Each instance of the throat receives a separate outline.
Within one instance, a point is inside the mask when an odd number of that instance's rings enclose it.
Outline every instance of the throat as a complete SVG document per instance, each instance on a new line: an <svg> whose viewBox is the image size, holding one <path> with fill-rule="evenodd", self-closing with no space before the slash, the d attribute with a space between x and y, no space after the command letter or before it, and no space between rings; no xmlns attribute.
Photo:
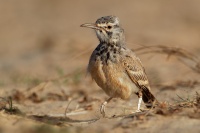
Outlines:
<svg viewBox="0 0 200 133"><path fill-rule="evenodd" d="M118 35L118 34L114 36L115 35L105 34L107 35L102 34L98 34L97 36L101 44L105 43L109 45L123 45L121 46L125 45L125 37L123 36Z"/></svg>

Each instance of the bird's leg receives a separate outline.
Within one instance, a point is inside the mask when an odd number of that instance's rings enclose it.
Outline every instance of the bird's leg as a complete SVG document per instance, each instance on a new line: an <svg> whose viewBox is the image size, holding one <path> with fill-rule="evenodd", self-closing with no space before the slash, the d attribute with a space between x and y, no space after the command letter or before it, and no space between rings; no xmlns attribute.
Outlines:
<svg viewBox="0 0 200 133"><path fill-rule="evenodd" d="M140 108L142 100L142 92L140 92L142 91L138 92L138 96L139 100L138 99L138 104L136 112L140 112Z"/></svg>
<svg viewBox="0 0 200 133"><path fill-rule="evenodd" d="M137 110L136 112L140 112L140 108L142 100L142 96L140 96L138 101L138 105Z"/></svg>
<svg viewBox="0 0 200 133"><path fill-rule="evenodd" d="M105 106L109 103L112 98L111 96L110 98L106 100L106 101L101 104L100 108L100 112L104 118L105 116Z"/></svg>

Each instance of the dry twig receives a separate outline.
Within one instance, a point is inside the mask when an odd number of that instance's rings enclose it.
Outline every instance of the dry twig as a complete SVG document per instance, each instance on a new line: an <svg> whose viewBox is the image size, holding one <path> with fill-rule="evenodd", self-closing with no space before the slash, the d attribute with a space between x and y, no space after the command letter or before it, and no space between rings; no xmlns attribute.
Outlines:
<svg viewBox="0 0 200 133"><path fill-rule="evenodd" d="M156 46L143 47L133 50L140 53L138 54L143 54L156 53L169 55L167 57L168 60L171 56L174 56L181 62L190 68L194 71L200 74L200 62L199 58L195 55L189 52L188 51L181 48L174 47L170 47L159 45L154 45Z"/></svg>

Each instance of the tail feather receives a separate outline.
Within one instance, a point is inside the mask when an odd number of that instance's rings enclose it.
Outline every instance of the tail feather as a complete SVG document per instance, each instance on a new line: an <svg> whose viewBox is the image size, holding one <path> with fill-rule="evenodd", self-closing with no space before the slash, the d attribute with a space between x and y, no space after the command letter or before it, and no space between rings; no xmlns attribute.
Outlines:
<svg viewBox="0 0 200 133"><path fill-rule="evenodd" d="M142 89L142 97L143 101L145 104L147 108L152 108L155 104L157 101L155 97L154 96L147 87L143 86Z"/></svg>

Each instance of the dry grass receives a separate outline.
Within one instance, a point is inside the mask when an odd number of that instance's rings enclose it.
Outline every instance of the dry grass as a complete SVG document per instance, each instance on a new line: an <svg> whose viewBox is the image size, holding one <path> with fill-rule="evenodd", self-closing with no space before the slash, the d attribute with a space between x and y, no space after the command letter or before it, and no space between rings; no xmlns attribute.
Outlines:
<svg viewBox="0 0 200 133"><path fill-rule="evenodd" d="M54 79L48 80L39 84L32 88L27 89L27 91L21 91L17 90L8 98L1 98L0 104L1 106L1 110L5 111L5 113L14 115L18 115L21 117L44 123L61 127L66 127L94 123L100 120L102 118L98 116L90 119L74 119L69 117L68 114L72 114L75 116L83 115L90 112L87 111L93 110L93 105L89 103L96 100L92 99L88 100L88 96L87 93L81 93L82 99L80 99L78 103L80 107L77 109L67 109L70 105L72 100L76 100L71 97L62 90L61 89L61 93L54 93L48 92L44 97L40 97L38 93L43 93L44 90L48 88L48 83L60 83L61 80L66 79L71 79L78 80L73 78L75 74L81 74L82 70L78 72L73 72L69 74L60 76L60 77ZM177 95L178 99L175 103L169 103L161 101L155 108L141 112L141 113L126 114L107 116L107 119L121 119L118 123L113 126L113 130L120 127L123 128L129 128L136 127L139 125L159 116L186 116L193 119L200 119L200 96L198 92L196 92L196 96L193 98L187 98ZM17 108L13 106L13 100L18 103L23 103L24 100L29 100L32 102L37 104L48 100L55 101L70 101L66 109L63 113L63 116L59 116L39 115L26 115L22 109L22 111ZM160 46L154 46L150 47L147 47L134 50L143 54L167 54L168 58L172 56L176 57L180 62L186 62L183 60L189 60L195 64L194 67L186 63L186 67L187 66L197 73L200 73L199 66L199 61L197 57L183 49L170 47ZM166 90L175 90L179 87L186 87L193 88L200 85L200 81L179 81L174 84L170 86L157 85L161 91ZM77 81L73 81L75 83L77 84Z"/></svg>
<svg viewBox="0 0 200 133"><path fill-rule="evenodd" d="M151 1L122 1L116 2L103 0L98 2L90 0L88 1L60 1L22 0L17 2L9 1L0 1L1 10L0 56L0 132L7 133L13 132L18 133L52 133L103 132L128 133L135 132L139 133L146 132L179 132L183 133L194 132L199 132L200 116L200 94L199 89L200 83L199 76L200 72L199 45L199 27L200 14L199 1L195 0L182 0L180 5L180 0L175 0L161 1L157 0ZM146 69L152 88L153 92L161 104L147 111L142 103L143 112L137 113L132 113L137 107L137 99L134 95L129 101L125 101L118 99L113 99L106 108L106 118L102 118L99 111L99 106L107 97L105 93L88 77L85 76L89 56L98 43L93 32L80 28L80 24L87 22L93 22L100 16L113 14L119 17L126 34L126 40L130 42L129 47L135 48L134 43L145 44L145 46L134 50L141 59ZM155 60L149 60L153 55ZM141 53L147 56L140 57ZM163 44L161 45L151 45L153 44Z"/></svg>
<svg viewBox="0 0 200 133"><path fill-rule="evenodd" d="M179 62L180 60L180 62L185 64L186 66L190 68L194 71L198 73L200 73L200 62L199 58L195 55L182 48L172 47L165 46L159 45L155 45L157 46L142 47L134 50L134 51L139 53L140 54L156 54L154 55L161 54L165 54L167 55L167 59L170 59L171 56L176 57Z"/></svg>

